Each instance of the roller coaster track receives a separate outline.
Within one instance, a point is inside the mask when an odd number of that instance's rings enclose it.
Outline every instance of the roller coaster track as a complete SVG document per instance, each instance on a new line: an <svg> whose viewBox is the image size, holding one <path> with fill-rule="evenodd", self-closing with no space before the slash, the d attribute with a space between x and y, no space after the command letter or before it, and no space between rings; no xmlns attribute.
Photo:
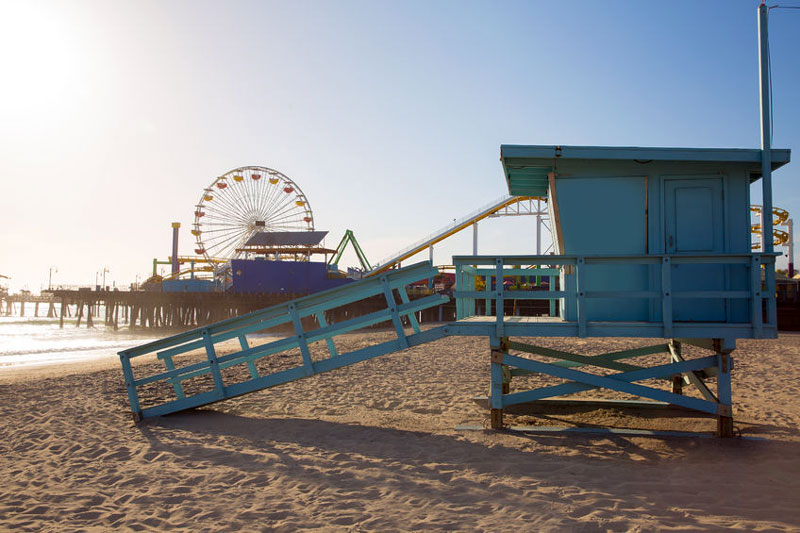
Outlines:
<svg viewBox="0 0 800 533"><path fill-rule="evenodd" d="M474 223L510 208L515 204L521 205L527 201L541 199L537 197L504 195L500 198L459 219L396 253L382 260L370 270L364 273L365 278L377 275L388 270L429 247L469 227ZM532 213L520 213L515 214L534 214Z"/></svg>

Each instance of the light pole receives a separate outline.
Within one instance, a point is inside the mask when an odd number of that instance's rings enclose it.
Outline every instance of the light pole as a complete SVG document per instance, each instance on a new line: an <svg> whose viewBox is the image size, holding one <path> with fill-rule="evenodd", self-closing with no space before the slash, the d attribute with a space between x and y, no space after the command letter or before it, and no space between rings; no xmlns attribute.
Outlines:
<svg viewBox="0 0 800 533"><path fill-rule="evenodd" d="M52 290L52 275L53 271L58 272L57 268L55 266L51 266L49 269L48 289L48 291Z"/></svg>
<svg viewBox="0 0 800 533"><path fill-rule="evenodd" d="M103 285L103 290L107 289L106 288L105 282L106 278L106 273L110 273L110 270L106 267L104 267L103 270L103 279L102 277Z"/></svg>

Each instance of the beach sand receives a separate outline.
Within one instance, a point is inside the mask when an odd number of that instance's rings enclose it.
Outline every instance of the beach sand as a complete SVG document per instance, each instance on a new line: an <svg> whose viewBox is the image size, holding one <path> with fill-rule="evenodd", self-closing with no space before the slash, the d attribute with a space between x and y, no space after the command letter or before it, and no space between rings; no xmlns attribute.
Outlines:
<svg viewBox="0 0 800 533"><path fill-rule="evenodd" d="M488 392L489 349L485 338L454 337L193 411L134 424L117 360L0 372L0 530L27 531L189 530L198 531L323 529L332 531L455 530L529 531L534 530L688 530L730 528L753 530L800 530L800 335L783 335L776 341L740 341L734 356L733 389L736 426L744 436L760 439L668 438L593 435L538 435L454 430L457 424L485 425L487 414L471 398ZM590 425L713 432L715 419L653 416L608 409L581 412L535 413L507 417L507 422L531 425ZM590 339L537 339L536 343L588 354L648 344L647 340L608 340L600 347ZM344 336L336 340L341 352L390 338L388 331ZM539 378L526 378L511 387L532 385Z"/></svg>

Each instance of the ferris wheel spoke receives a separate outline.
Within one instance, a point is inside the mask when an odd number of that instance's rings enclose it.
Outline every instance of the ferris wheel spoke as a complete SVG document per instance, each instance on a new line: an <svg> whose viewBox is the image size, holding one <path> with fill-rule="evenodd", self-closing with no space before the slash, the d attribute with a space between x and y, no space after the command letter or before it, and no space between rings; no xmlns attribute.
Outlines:
<svg viewBox="0 0 800 533"><path fill-rule="evenodd" d="M206 204L205 208L210 211L213 211L221 213L228 217L239 219L243 218L243 214L234 206L229 203L229 201L221 196L214 197L215 203Z"/></svg>
<svg viewBox="0 0 800 533"><path fill-rule="evenodd" d="M300 222L299 218L293 215L289 214L289 215L281 217L274 218L269 220L268 223L270 227L274 227L277 225L285 225L290 224L293 226L297 226Z"/></svg>
<svg viewBox="0 0 800 533"><path fill-rule="evenodd" d="M207 248L207 252L213 250L216 254L221 256L228 257L227 254L233 247L235 243L240 241L241 237L239 235L235 235L226 238L217 242L213 244Z"/></svg>
<svg viewBox="0 0 800 533"><path fill-rule="evenodd" d="M216 214L221 215L229 219L240 221L244 221L246 219L242 215L237 212L226 206L220 205L208 208L207 212Z"/></svg>
<svg viewBox="0 0 800 533"><path fill-rule="evenodd" d="M239 231L246 231L247 228L238 225L234 226L213 225L215 226L210 226L205 230L200 230L204 233L224 232Z"/></svg>
<svg viewBox="0 0 800 533"><path fill-rule="evenodd" d="M259 208L262 213L267 212L272 208L281 197L283 193L283 189L285 182L279 176L278 178L280 181L270 187L270 194L263 198L261 204Z"/></svg>
<svg viewBox="0 0 800 533"><path fill-rule="evenodd" d="M260 212L264 213L268 213L273 211L280 203L283 194L284 194L282 186L283 184L280 182L273 187L272 193L262 207Z"/></svg>
<svg viewBox="0 0 800 533"><path fill-rule="evenodd" d="M242 232L238 231L222 234L212 235L207 238L203 240L204 246L214 246L224 242L229 239L238 238L242 235Z"/></svg>
<svg viewBox="0 0 800 533"><path fill-rule="evenodd" d="M221 191L219 196L221 203L226 206L227 209L238 218L245 219L247 218L247 212L234 195L228 190L232 187L227 187Z"/></svg>
<svg viewBox="0 0 800 533"><path fill-rule="evenodd" d="M238 187L238 183L234 180L229 182L227 187L221 190L220 198L223 202L233 212L237 214L237 216L245 220L247 219L247 208L242 203L240 195L233 190ZM225 175L237 175L239 171L234 171Z"/></svg>
<svg viewBox="0 0 800 533"><path fill-rule="evenodd" d="M240 220L243 216L239 213L232 207L222 202L220 199L216 204L206 206L206 210L209 212L214 212L222 214L228 217L232 217Z"/></svg>
<svg viewBox="0 0 800 533"><path fill-rule="evenodd" d="M245 173L245 178L242 184L242 189L246 192L248 207L251 212L256 212L256 204L258 200L258 193L260 180L258 181L251 179L254 173L252 168Z"/></svg>
<svg viewBox="0 0 800 533"><path fill-rule="evenodd" d="M297 211L296 206L287 206L283 211L274 213L269 217L268 221L272 221L281 220L287 217L299 217L300 213Z"/></svg>
<svg viewBox="0 0 800 533"><path fill-rule="evenodd" d="M224 191L226 200L230 202L245 219L247 219L250 212L249 204L249 200L243 192L244 190L240 183L233 180ZM237 171L232 175L243 175L242 171Z"/></svg>
<svg viewBox="0 0 800 533"><path fill-rule="evenodd" d="M279 205L270 211L265 217L267 221L273 221L277 218L281 217L287 213L291 212L294 206L288 205Z"/></svg>

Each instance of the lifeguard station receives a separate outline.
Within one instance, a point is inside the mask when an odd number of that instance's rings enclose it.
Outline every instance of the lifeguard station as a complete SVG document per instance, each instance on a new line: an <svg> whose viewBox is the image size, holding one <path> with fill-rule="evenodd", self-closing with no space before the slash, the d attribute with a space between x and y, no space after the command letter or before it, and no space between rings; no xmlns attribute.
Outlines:
<svg viewBox="0 0 800 533"><path fill-rule="evenodd" d="M457 321L422 331L415 313L449 300L442 294L410 301L405 286L438 273L428 262L394 270L347 285L120 352L131 409L137 419L204 405L296 380L453 335L484 336L490 339L491 372L489 401L492 429L502 429L504 407L601 388L716 415L719 436L732 436L731 371L737 339L776 338L775 259L772 238L772 171L789 162L789 150L772 150L766 4L758 6L761 110L761 149L640 148L556 146L501 146L501 160L510 195L548 198L556 255L455 256ZM590 357L520 342L519 337L660 338L667 342ZM391 323L397 338L342 354L334 342L335 336L379 323ZM750 184L760 179L762 185L764 252L752 254L750 236ZM382 294L386 308L329 324L328 311ZM550 300L550 316L526 317L507 312L507 300ZM511 392L514 376L539 373L567 380L561 384ZM546 290L505 286L505 277L524 277L526 267L538 267L527 272L552 279ZM152 353L164 364L164 372L136 377L130 359ZM293 327L293 334L254 347L247 335L280 325ZM269 356L290 350L300 350L294 366L267 364ZM241 350L218 356L215 344L238 339ZM630 359L664 353L663 364L633 364ZM705 357L685 357L683 344L708 349ZM653 379L670 380L672 390L636 383ZM141 405L140 387L161 386L160 391L143 393L147 406ZM310 344L324 340L327 353L312 353ZM518 355L521 351L556 361L547 363ZM201 360L181 356L197 349L206 353ZM684 385L696 387L699 398L682 394ZM446 347L441 346L436 356L446 357ZM578 367L603 369L594 374ZM716 379L715 391L706 383Z"/></svg>
<svg viewBox="0 0 800 533"><path fill-rule="evenodd" d="M501 159L510 194L548 197L556 256L456 256L458 321L448 326L448 334L490 336L492 349L492 380L490 398L493 428L501 428L503 407L598 388L605 388L718 415L720 436L732 434L730 374L736 339L777 337L773 253L751 253L749 185L761 176L761 150L534 146L502 146ZM629 337L669 339L667 343L590 357L511 341L511 337ZM546 267L537 272L559 277L559 290L539 291L507 290L501 280L519 274L525 267ZM504 316L504 300L557 298L559 316L537 317ZM509 393L512 376L536 372L572 381L566 384ZM663 365L644 367L620 361L663 351L668 358ZM689 344L709 349L712 355L697 359L684 359L680 345ZM672 379L672 392L640 385L634 382L654 378ZM789 162L789 150L771 150L772 170ZM553 363L544 363L510 354L510 350L532 353L559 360ZM620 372L603 376L574 369L578 366L592 366ZM683 396L683 384L696 386L704 399ZM484 300L483 310L495 309L491 316L476 316L477 301ZM475 291L475 280L484 278L488 290ZM716 377L716 394L704 381Z"/></svg>
<svg viewBox="0 0 800 533"><path fill-rule="evenodd" d="M776 338L774 253L750 253L750 185L761 176L761 150L539 146L501 146L501 162L511 195L547 197L551 212L556 255L459 256L455 258L457 321L422 331L415 313L449 300L441 294L410 301L405 286L437 274L437 269L424 262L141 346L120 352L131 406L136 418L166 414L245 394L454 335L489 337L491 350L490 404L492 429L502 429L504 407L602 388L717 415L719 436L731 436L733 431L730 372L737 339ZM667 339L654 345L590 357L512 340L523 337L618 337ZM333 337L382 322L390 323L398 336L393 340L344 354L338 353ZM328 311L377 295L385 296L385 309L328 324ZM550 316L517 316L508 311L507 300L551 300ZM510 390L513 377L537 372L569 381L531 390ZM162 373L135 378L130 359L153 352L166 367ZM138 388L159 383L172 390L175 398L142 408ZM247 335L282 324L294 328L293 335L252 347ZM257 365L269 356L298 348L302 356L295 367L278 369ZM505 286L504 280L526 274L552 279L547 290ZM642 366L624 360L661 352L666 356L662 364ZM238 338L241 350L218 357L214 344ZM770 150L772 170L789 162L789 150ZM681 348L684 343L710 350L706 357L685 358ZM671 380L671 390L636 383L653 378ZM201 348L207 355L203 361L182 360L177 356ZM313 357L309 345L316 341L326 341L327 355ZM702 398L682 395L684 385L696 386ZM556 361L547 363L521 356L517 352L536 354ZM590 373L578 367L593 367L617 373ZM715 377L715 392L705 381ZM446 347L438 347L440 357L446 357ZM212 378L193 386L193 379Z"/></svg>

